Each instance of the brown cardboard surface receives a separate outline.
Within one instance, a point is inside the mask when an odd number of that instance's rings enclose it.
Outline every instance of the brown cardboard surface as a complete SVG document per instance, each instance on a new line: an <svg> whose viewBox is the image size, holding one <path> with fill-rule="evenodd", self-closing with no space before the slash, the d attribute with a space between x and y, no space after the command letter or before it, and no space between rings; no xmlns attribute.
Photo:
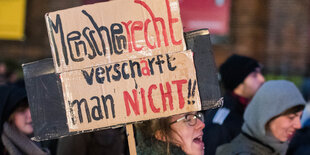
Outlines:
<svg viewBox="0 0 310 155"><path fill-rule="evenodd" d="M169 116L190 111L197 111L201 110L201 106L199 94L197 86L195 68L193 62L193 56L191 51L177 52L128 60L66 72L60 73L64 95L64 101L65 105L69 131L80 131L105 127L132 122L140 121ZM140 76L138 70L142 71ZM136 68L140 64L140 69Z"/></svg>
<svg viewBox="0 0 310 155"><path fill-rule="evenodd" d="M60 77L67 122L69 132L76 132L96 129L134 122L164 117L187 112L201 110L201 103L198 89L192 51L184 51L186 47L183 34L179 5L177 0L132 0L128 1L116 1L93 4L49 13L45 16L51 45L55 71Z"/></svg>
<svg viewBox="0 0 310 155"><path fill-rule="evenodd" d="M115 126L111 126L100 128L101 124L107 116L103 113L104 118L96 122L101 121L99 127L91 123L94 128L90 130L79 130L77 125L74 131L69 131L67 117L67 112L70 117L70 108L65 107L69 100L64 101L64 94L72 94L72 97L76 97L76 92L81 92L77 99L85 98L88 104L88 108L92 122L95 122L91 113L97 101L96 97L91 100L89 93L94 92L93 96L98 95L101 97L101 93L104 89L103 85L109 87L109 89L113 86L121 91L127 89L127 84L132 86L132 81L139 81L144 82L145 92L147 92L149 87L158 76L151 76L147 79L142 80L139 76L134 79L127 79L128 83L121 82L117 85L110 85L118 81L107 82L107 78L103 84L98 83L96 79L93 80L94 87L102 86L102 89L95 91L90 91L91 89L85 79L82 70L88 71L85 73L86 77L91 76L91 67L79 69L80 74L69 76L66 77L81 79L73 81L70 86L65 89L62 87L68 85L62 82L70 79L65 79L64 73L55 73L54 64L52 58L24 64L23 69L32 118L34 129L34 140L48 140L83 133L101 130L108 128L114 128ZM220 91L216 74L216 70L211 49L210 35L208 34L208 30L200 30L185 34L187 48L194 51L194 63L196 67L197 83L199 85L194 90L194 96L197 96L196 89L199 89L201 104L203 110L219 106L218 101L220 97ZM186 96L186 89L182 91L185 102L192 104L194 99L189 98L193 95L194 80L188 80L188 84L182 85L188 89ZM139 117L143 115L143 104L140 91L142 87L137 85L137 99L139 103L140 112ZM167 64L163 64L163 74L170 73L166 76L173 78L170 80L176 80L173 73L171 77L171 71L167 70ZM144 93L147 109L146 113L151 112L148 95ZM154 62L158 60L156 56L156 60L152 61L154 73L160 74L158 64L154 65ZM94 72L92 76L95 76L97 68L111 65L116 63L94 66ZM137 57L143 69L146 75L145 62L140 60L143 60ZM192 76L191 63L183 66L190 67L183 71L185 75L186 70L190 70L189 74ZM172 69L176 62L182 64L183 61L174 61L170 60ZM102 69L97 71L99 83L101 77L107 77L99 74ZM88 123L87 115L83 114L83 121ZM133 97L132 88L128 87L128 93ZM99 97L99 102L101 102L101 111L104 111L104 105ZM85 102L81 107L81 112L85 113ZM124 98L121 98L120 104L125 105ZM112 67L111 75L117 75ZM95 107L94 111L97 117L99 112ZM132 116L135 114L132 107L130 107ZM109 110L109 119L114 117ZM69 90L75 85L77 90ZM78 107L73 107L73 111L78 111ZM158 105L162 105L161 96ZM157 83L157 90L152 91L159 91L159 84ZM147 114L143 119L150 119ZM110 103L107 101L107 107L110 108ZM75 116L75 120L79 121L79 117ZM171 87L175 87L175 84L170 83ZM179 73L184 69L174 71ZM164 117L160 113L157 117ZM123 97L120 92L117 96ZM155 106L163 111L162 107ZM128 114L125 109L122 113ZM179 95L173 92L172 95ZM71 71L67 71L68 76ZM124 62L116 62L120 64ZM167 111L171 111L168 107ZM125 118L122 122L126 122ZM84 92L87 92L86 97ZM141 101L142 103L142 111L141 108ZM116 126L123 126L121 124ZM137 61L135 59L131 61ZM131 73L125 70L126 72Z"/></svg>
<svg viewBox="0 0 310 155"><path fill-rule="evenodd" d="M184 51L186 48L183 36L183 30L180 15L178 0L128 0L124 1L115 1L99 3L48 13L45 15L56 73L60 73L95 66L154 55L169 53L179 51Z"/></svg>

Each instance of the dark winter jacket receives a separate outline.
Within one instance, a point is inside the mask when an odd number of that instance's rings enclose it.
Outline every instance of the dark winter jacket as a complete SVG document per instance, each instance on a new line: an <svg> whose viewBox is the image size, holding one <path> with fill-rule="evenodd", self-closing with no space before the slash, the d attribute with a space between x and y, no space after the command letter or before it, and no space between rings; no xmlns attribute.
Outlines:
<svg viewBox="0 0 310 155"><path fill-rule="evenodd" d="M290 143L289 146L287 153L287 155L310 155L310 119L308 119L305 126L301 129L297 131Z"/></svg>
<svg viewBox="0 0 310 155"><path fill-rule="evenodd" d="M205 144L205 154L208 155L214 155L217 147L223 144L228 143L234 138L241 132L241 127L243 123L243 117L244 109L243 107L237 98L231 95L231 93L226 93L224 97L224 104L222 108L217 109L213 109L205 112L205 124L203 140Z"/></svg>
<svg viewBox="0 0 310 155"><path fill-rule="evenodd" d="M58 145L57 151L57 155L70 155L68 154L77 155L112 155L124 155L128 154L127 149L127 141L123 128L118 128L114 129L109 129L90 133L86 133L63 138L59 140Z"/></svg>
<svg viewBox="0 0 310 155"><path fill-rule="evenodd" d="M266 129L266 125L268 121L275 117L280 115L283 112L288 109L298 105L305 105L305 101L297 88L293 83L283 80L276 80L274 81L269 81L263 84L263 86L259 89L246 109L244 115L244 123L242 126L242 131L244 134L237 137L230 143L218 147L216 154L223 155L250 154L277 154L284 155L286 152L288 146L288 142L282 142L277 139ZM256 147L260 149L252 149Z"/></svg>

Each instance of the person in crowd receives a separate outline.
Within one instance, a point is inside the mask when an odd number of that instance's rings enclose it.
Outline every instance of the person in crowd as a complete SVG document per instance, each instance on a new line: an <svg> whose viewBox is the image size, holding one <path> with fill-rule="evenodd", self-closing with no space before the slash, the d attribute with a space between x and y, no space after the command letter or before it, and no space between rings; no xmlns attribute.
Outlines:
<svg viewBox="0 0 310 155"><path fill-rule="evenodd" d="M264 83L265 79L261 73L261 67L257 61L251 58L244 56L234 54L227 59L220 67L219 71L221 76L221 81L226 91L224 97L224 102L223 107L217 109L207 110L205 113L205 119L206 127L204 130L205 154L214 155L217 147L225 143L228 143L241 132L241 128L243 121L243 114L245 109L249 102L256 92L260 86Z"/></svg>
<svg viewBox="0 0 310 155"><path fill-rule="evenodd" d="M16 155L20 154L43 155L49 154L49 149L41 147L40 143L32 141L30 138L32 137L33 133L32 120L28 103L25 88L17 87L13 85L10 86L6 85L2 85L0 88L0 123L1 121L0 128L1 137L0 150L0 154L7 154Z"/></svg>
<svg viewBox="0 0 310 155"><path fill-rule="evenodd" d="M2 85L6 83L6 80L7 68L6 64L4 62L0 61L0 85Z"/></svg>
<svg viewBox="0 0 310 155"><path fill-rule="evenodd" d="M127 146L128 146L124 128L117 128L115 129L108 129L100 131L98 131L90 133L85 133L78 135L71 136L62 138L58 141L57 151L57 155L66 155L70 154L75 155L100 155L98 154L107 155L128 155L129 153Z"/></svg>
<svg viewBox="0 0 310 155"><path fill-rule="evenodd" d="M19 78L17 72L17 71L19 67L15 62L9 61L1 61L0 59L0 85L8 84L10 85L15 84L18 79L19 81Z"/></svg>
<svg viewBox="0 0 310 155"><path fill-rule="evenodd" d="M301 124L300 120L304 107L306 103L297 87L291 82L284 80L273 80L267 82L259 89L246 109L244 115L244 122L242 126L242 132L235 138L230 143L222 145L217 148L216 154L221 155L253 154L256 155L283 155L287 153L288 143L293 136L297 129L301 129Z"/></svg>
<svg viewBox="0 0 310 155"><path fill-rule="evenodd" d="M136 125L137 127L136 134L137 144L137 154L153 155L165 155L163 154L178 155L186 154L195 155L200 155L204 154L204 144L202 140L203 132L203 128L205 127L203 114L199 112L191 112L189 113L181 114L164 118L147 121Z"/></svg>

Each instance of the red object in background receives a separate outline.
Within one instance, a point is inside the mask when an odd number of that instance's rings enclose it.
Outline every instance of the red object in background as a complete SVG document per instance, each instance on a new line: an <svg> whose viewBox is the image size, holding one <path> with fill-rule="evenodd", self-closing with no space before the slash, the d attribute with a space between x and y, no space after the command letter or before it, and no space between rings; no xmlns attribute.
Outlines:
<svg viewBox="0 0 310 155"><path fill-rule="evenodd" d="M105 2L110 0L83 0L83 4L85 5L86 4L91 4L99 2Z"/></svg>
<svg viewBox="0 0 310 155"><path fill-rule="evenodd" d="M179 0L181 12L181 16L184 29L185 32L193 30L195 30L203 28L207 28L209 29L211 34L222 35L228 35L229 31L230 8L230 4L231 0Z"/></svg>

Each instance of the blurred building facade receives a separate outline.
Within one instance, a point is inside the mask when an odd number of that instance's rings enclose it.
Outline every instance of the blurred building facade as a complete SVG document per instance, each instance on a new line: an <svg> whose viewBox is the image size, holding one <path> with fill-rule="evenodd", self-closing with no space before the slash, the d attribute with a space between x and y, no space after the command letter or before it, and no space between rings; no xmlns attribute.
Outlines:
<svg viewBox="0 0 310 155"><path fill-rule="evenodd" d="M301 0L297 1L291 0L234 0L231 1L230 18L230 33L225 37L224 41L214 44L213 48L216 64L219 65L232 53L236 53L253 57L259 60L264 64L266 72L274 74L287 75L309 75L310 71L310 61L308 61L310 54L309 46L310 40L310 26L309 22L310 4L309 0ZM51 57L51 52L47 34L46 26L44 18L45 13L81 5L87 3L95 2L97 0L27 0L27 6L25 32L25 39L22 41L12 41L0 40L0 51L1 59L12 59L22 63L33 61L49 57Z"/></svg>
<svg viewBox="0 0 310 155"><path fill-rule="evenodd" d="M231 29L228 41L228 43L215 45L213 51L214 49L217 65L221 64L232 52L241 54L253 57L259 60L263 63L266 72L272 74L276 74L285 76L294 75L304 76L310 73L309 59L310 54L309 45L310 32L309 17L310 5L309 0L302 0L298 1L288 0L254 0L250 1L242 0L233 0L231 7Z"/></svg>

